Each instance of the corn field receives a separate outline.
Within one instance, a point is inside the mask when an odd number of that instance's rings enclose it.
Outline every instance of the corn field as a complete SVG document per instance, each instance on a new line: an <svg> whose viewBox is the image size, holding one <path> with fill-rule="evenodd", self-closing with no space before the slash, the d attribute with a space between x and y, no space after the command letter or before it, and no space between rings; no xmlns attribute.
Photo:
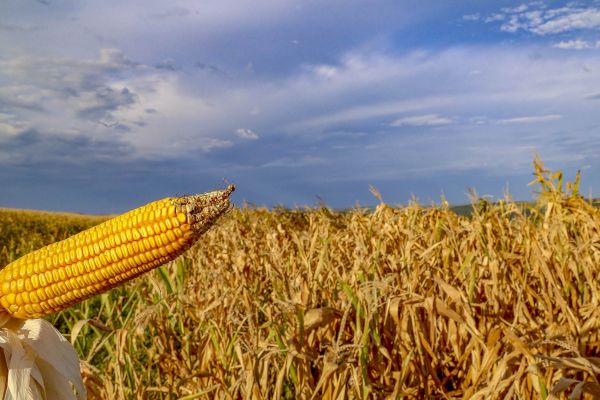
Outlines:
<svg viewBox="0 0 600 400"><path fill-rule="evenodd" d="M414 202L405 207L391 207L382 202L373 213L359 208L341 214L324 207L299 210L250 208L234 209L227 220L200 239L199 243L175 261L120 288L48 317L76 345L89 399L307 399L507 399L600 398L600 358L595 358L600 348L600 282L600 212L578 193L577 182L563 184L562 174L546 171L539 157L534 162L539 201L535 207L525 207L509 199L495 203L473 196L472 218L455 215L445 201L440 207L424 207ZM26 239L13 239L13 253L29 247ZM13 216L16 233L20 218ZM2 254L10 255L7 244Z"/></svg>
<svg viewBox="0 0 600 400"><path fill-rule="evenodd" d="M9 263L31 252L54 242L58 242L107 220L111 216L92 216L70 213L45 212L41 211L5 209L0 208L0 267L4 268Z"/></svg>

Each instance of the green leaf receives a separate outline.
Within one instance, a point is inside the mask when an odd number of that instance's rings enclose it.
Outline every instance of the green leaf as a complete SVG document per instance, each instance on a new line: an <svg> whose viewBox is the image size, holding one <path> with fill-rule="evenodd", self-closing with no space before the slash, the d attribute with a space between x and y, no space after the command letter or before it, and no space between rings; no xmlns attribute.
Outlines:
<svg viewBox="0 0 600 400"><path fill-rule="evenodd" d="M168 274L168 272L165 265L163 265L157 268L157 272L159 276L163 281L166 287L168 296L174 292L173 285Z"/></svg>
<svg viewBox="0 0 600 400"><path fill-rule="evenodd" d="M177 291L179 296L182 296L183 294L184 281L186 274L186 265L189 259L185 259L185 263L181 257L177 262Z"/></svg>

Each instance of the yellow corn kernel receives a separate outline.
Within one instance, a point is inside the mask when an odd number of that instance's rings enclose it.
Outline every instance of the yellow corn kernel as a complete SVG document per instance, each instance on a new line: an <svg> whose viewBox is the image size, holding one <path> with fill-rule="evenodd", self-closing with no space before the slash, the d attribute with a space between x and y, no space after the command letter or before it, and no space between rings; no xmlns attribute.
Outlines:
<svg viewBox="0 0 600 400"><path fill-rule="evenodd" d="M57 283L53 284L49 287L49 288L52 294L54 295L52 297L58 296L62 294L59 288Z"/></svg>
<svg viewBox="0 0 600 400"><path fill-rule="evenodd" d="M7 300L9 304L14 305L16 301L16 295L13 293L9 293L11 294L6 295L6 300Z"/></svg>
<svg viewBox="0 0 600 400"><path fill-rule="evenodd" d="M175 236L172 230L168 230L170 231L167 231L166 235L169 242L172 242L176 240Z"/></svg>
<svg viewBox="0 0 600 400"><path fill-rule="evenodd" d="M52 284L54 282L53 278L52 271L48 271L42 276L44 276L47 283L48 284ZM45 284L44 286L46 286Z"/></svg>
<svg viewBox="0 0 600 400"><path fill-rule="evenodd" d="M46 293L44 289L45 288L41 288L37 290L36 293L39 298L39 299L43 301L47 299Z"/></svg>
<svg viewBox="0 0 600 400"><path fill-rule="evenodd" d="M63 310L79 301L110 289L124 282L174 259L191 246L230 206L229 196L235 187L231 185L226 189L208 194L178 198L169 198L149 204L65 240L35 251L7 265L0 273L0 305L15 318L36 318ZM193 226L186 222L193 222Z"/></svg>
<svg viewBox="0 0 600 400"><path fill-rule="evenodd" d="M98 258L98 262L96 262L97 267L100 268L101 268L109 263L108 259L107 258L104 254L101 254Z"/></svg>
<svg viewBox="0 0 600 400"><path fill-rule="evenodd" d="M191 225L190 225L186 223L185 223L181 225L180 228L183 232L187 232L192 230L192 229Z"/></svg>
<svg viewBox="0 0 600 400"><path fill-rule="evenodd" d="M10 293L11 293L11 283L9 282L3 282L2 285L2 292L5 296L6 295Z"/></svg>
<svg viewBox="0 0 600 400"><path fill-rule="evenodd" d="M10 303L7 300L6 296L4 296L0 298L0 304L6 309L8 309L10 307Z"/></svg>

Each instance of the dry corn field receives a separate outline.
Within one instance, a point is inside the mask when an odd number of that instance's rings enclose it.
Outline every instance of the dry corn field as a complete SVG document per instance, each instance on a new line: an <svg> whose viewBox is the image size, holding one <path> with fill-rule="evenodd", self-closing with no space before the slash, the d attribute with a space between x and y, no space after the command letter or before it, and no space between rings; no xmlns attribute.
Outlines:
<svg viewBox="0 0 600 400"><path fill-rule="evenodd" d="M600 358L595 358L600 348L600 212L577 193L577 183L563 185L561 174L546 172L540 159L536 158L536 188L540 189L538 206L527 210L509 200L496 203L474 198L473 218L459 217L444 204L430 209L414 203L406 207L390 207L382 202L373 213L358 209L340 214L323 207L303 210L234 208L228 219L177 260L108 293L48 317L76 345L89 399L421 399L489 399L600 398ZM15 251L28 246L23 242Z"/></svg>

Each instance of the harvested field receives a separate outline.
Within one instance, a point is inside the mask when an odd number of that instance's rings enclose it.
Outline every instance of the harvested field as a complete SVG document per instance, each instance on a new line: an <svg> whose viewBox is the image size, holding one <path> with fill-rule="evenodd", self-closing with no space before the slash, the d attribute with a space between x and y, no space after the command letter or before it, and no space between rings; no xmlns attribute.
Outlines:
<svg viewBox="0 0 600 400"><path fill-rule="evenodd" d="M339 214L325 208L299 210L235 209L227 220L177 261L114 291L50 317L69 336L80 353L89 399L183 399L532 399L575 396L600 396L599 321L600 213L577 192L577 181L563 185L562 175L546 172L540 159L535 160L540 199L537 206L526 210L511 201L493 204L484 199L474 199L472 219L455 215L447 204L433 209L414 204L395 209L382 202L372 214L359 209Z"/></svg>

